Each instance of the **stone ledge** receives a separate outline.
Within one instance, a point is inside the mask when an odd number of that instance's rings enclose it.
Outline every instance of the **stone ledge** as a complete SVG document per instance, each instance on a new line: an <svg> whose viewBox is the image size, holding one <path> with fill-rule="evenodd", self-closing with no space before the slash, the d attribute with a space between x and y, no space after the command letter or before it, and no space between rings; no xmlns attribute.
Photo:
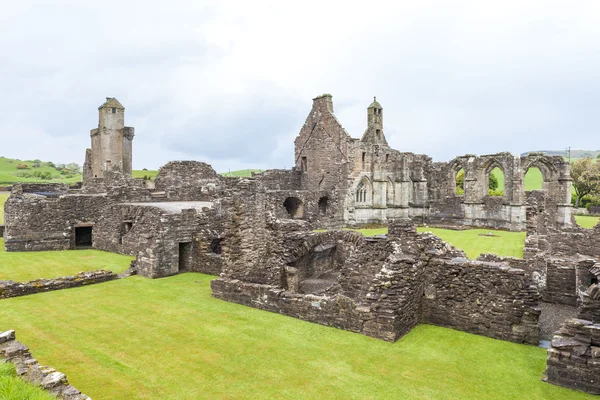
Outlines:
<svg viewBox="0 0 600 400"><path fill-rule="evenodd" d="M84 286L118 279L118 275L111 271L101 270L87 272L81 272L74 276L60 277L52 279L40 279L26 282L0 281L0 299L22 296L44 292Z"/></svg>
<svg viewBox="0 0 600 400"><path fill-rule="evenodd" d="M41 366L35 358L33 358L27 346L17 341L14 329L4 332L0 332L0 353L4 362L9 362L14 364L18 375L24 380L34 385L39 386L59 399L68 400L91 400L90 397L82 393L77 389L68 383L67 377L62 373L50 367Z"/></svg>

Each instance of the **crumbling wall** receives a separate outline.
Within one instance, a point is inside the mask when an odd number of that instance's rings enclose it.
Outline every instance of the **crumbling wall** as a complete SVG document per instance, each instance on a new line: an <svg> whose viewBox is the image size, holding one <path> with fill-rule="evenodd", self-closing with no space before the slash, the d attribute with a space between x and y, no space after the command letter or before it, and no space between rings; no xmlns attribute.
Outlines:
<svg viewBox="0 0 600 400"><path fill-rule="evenodd" d="M221 226L222 216L217 208L200 210L190 209L177 213L166 212L152 203L131 204L123 203L104 209L95 228L94 246L98 249L136 256L135 264L138 274L154 278L167 276L183 272L199 272L217 275L222 271L221 242L224 236ZM180 262L180 243L189 244L189 254L184 255L189 259L184 263Z"/></svg>
<svg viewBox="0 0 600 400"><path fill-rule="evenodd" d="M536 308L539 296L536 288L530 284L528 275L525 271L500 264L474 261L470 261L465 258L446 259L440 258L432 258L428 265L430 272L425 284L425 295L423 303L423 318L427 322L489 337L521 343L525 343L537 345L539 341L539 333L538 320L541 311Z"/></svg>
<svg viewBox="0 0 600 400"><path fill-rule="evenodd" d="M202 162L192 161L172 161L161 167L155 180L155 191L160 192L164 192L166 198L172 201L209 201L219 197L219 190L223 182L224 178L217 174L210 165Z"/></svg>
<svg viewBox="0 0 600 400"><path fill-rule="evenodd" d="M342 231L312 232L305 230L302 221L276 219L267 197L257 182L246 181L231 193L252 192L253 196L230 196L231 208L226 230L228 235L224 249L225 265L220 278L211 282L214 297L349 330L390 341L394 341L423 320L429 322L519 343L535 343L539 340L537 300L537 290L523 270L496 263L468 262L463 253L430 234L418 234L409 219L395 221L390 227L388 237L366 239L354 232Z"/></svg>
<svg viewBox="0 0 600 400"><path fill-rule="evenodd" d="M600 318L600 287L596 284L590 286L587 292L583 294L578 319L571 319L565 322L553 338L547 356L546 380L551 383L573 389L593 394L600 394Z"/></svg>
<svg viewBox="0 0 600 400"><path fill-rule="evenodd" d="M496 228L517 231L526 230L526 206L524 186L524 177L529 168L535 167L540 169L544 179L543 192L549 227L560 228L572 226L570 200L570 192L571 182L569 166L562 157L532 153L524 157L514 156L509 153L496 153L498 154L480 156L468 155L458 157L447 163L435 163L429 180L430 206L429 222L433 224L453 224ZM496 167L504 173L504 196L488 196L489 174ZM464 194L456 194L456 177L461 168L464 172Z"/></svg>
<svg viewBox="0 0 600 400"><path fill-rule="evenodd" d="M7 298L23 296L32 294L71 288L85 286L104 282L117 279L118 275L110 271L98 270L97 271L81 272L73 276L60 277L51 279L39 279L26 282L0 281L0 298Z"/></svg>
<svg viewBox="0 0 600 400"><path fill-rule="evenodd" d="M55 192L51 190L55 187L53 186L36 185L35 190L29 186L15 185L11 194L5 204L5 247L7 251L22 251L63 250L75 248L75 228L80 225L93 225L97 217L101 214L101 210L112 201L107 196L101 195L65 194L62 188Z"/></svg>
<svg viewBox="0 0 600 400"><path fill-rule="evenodd" d="M28 347L16 340L15 331L11 330L0 333L0 352L4 361L9 362L14 364L18 376L34 385L39 385L45 390L63 400L91 400L87 395L83 394L77 389L69 384L66 376L52 368L39 365L38 361L31 354Z"/></svg>

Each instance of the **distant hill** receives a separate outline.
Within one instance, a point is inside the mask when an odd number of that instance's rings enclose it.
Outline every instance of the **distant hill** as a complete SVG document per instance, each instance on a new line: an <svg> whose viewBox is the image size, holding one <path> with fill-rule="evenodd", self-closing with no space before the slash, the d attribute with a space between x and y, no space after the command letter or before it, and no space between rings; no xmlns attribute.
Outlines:
<svg viewBox="0 0 600 400"><path fill-rule="evenodd" d="M596 158L600 154L600 150L578 150L570 149L570 155L572 160L587 157ZM547 155L553 155L562 156L566 158L568 156L566 148L565 150L541 150L529 151L521 154L521 156L525 156L529 153L536 152L543 153Z"/></svg>
<svg viewBox="0 0 600 400"><path fill-rule="evenodd" d="M75 183L81 181L82 177L79 165L74 163L68 164L56 164L52 162L37 160L23 160L0 157L0 185L9 185L18 182L59 182L69 184Z"/></svg>

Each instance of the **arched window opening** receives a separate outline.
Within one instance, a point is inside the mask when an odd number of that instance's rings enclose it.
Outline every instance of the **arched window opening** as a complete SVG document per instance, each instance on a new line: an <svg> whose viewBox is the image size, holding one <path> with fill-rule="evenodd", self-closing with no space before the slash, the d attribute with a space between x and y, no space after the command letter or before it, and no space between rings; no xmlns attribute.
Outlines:
<svg viewBox="0 0 600 400"><path fill-rule="evenodd" d="M491 196L500 196L498 197L504 196L504 172L498 167L494 167L490 172L488 176L488 195Z"/></svg>
<svg viewBox="0 0 600 400"><path fill-rule="evenodd" d="M319 214L322 215L326 215L328 207L328 201L329 201L328 197L324 196L319 199L318 204Z"/></svg>
<svg viewBox="0 0 600 400"><path fill-rule="evenodd" d="M540 190L544 189L543 188L543 177L541 171L536 167L530 167L526 172L524 178L524 191Z"/></svg>
<svg viewBox="0 0 600 400"><path fill-rule="evenodd" d="M297 218L303 218L303 204L301 200L295 197L287 197L283 204L288 214L292 219Z"/></svg>
<svg viewBox="0 0 600 400"><path fill-rule="evenodd" d="M357 203L365 203L369 201L369 187L368 183L364 180L362 180L359 184L356 190L356 195L355 199Z"/></svg>
<svg viewBox="0 0 600 400"><path fill-rule="evenodd" d="M458 195L464 195L464 188L465 172L462 168L456 173L455 178L455 194Z"/></svg>

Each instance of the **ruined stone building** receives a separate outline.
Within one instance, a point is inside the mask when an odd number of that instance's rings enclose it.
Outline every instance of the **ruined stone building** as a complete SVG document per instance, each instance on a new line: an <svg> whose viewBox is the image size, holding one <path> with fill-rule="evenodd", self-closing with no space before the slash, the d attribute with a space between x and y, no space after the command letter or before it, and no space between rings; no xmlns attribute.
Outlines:
<svg viewBox="0 0 600 400"><path fill-rule="evenodd" d="M523 157L502 153L477 157L473 155L460 156L449 162L434 162L427 156L394 150L388 145L384 131L382 106L375 99L367 109L367 127L361 139L352 139L334 115L332 97L328 94L314 98L312 108L295 142L295 173L299 174L300 189L306 192L300 202L310 209L310 219L325 221L325 226L358 225L372 223L385 223L397 218L410 218L421 223L490 227L520 231L525 229L525 194L523 180L529 168L538 167L543 175L544 187L557 210L555 224L559 226L570 226L570 195L571 182L568 163L561 157L533 154ZM499 168L504 175L504 197L488 196L489 175L494 168ZM456 194L456 176L461 169L466 173L464 194ZM303 211L295 206L294 217L303 217Z"/></svg>
<svg viewBox="0 0 600 400"><path fill-rule="evenodd" d="M448 162L433 162L429 156L391 150L384 133L383 108L375 99L367 109L367 127L361 139L351 138L334 115L331 95L315 97L312 108L295 141L295 167L290 170L272 170L246 178L222 177L208 164L195 161L173 161L161 167L153 185L131 177L131 142L134 128L124 127L124 107L111 97L99 109L99 128L92 130L92 147L87 151L83 187L75 190L61 184L16 184L5 206L5 250L18 251L93 248L134 256L137 273L155 279L191 270L220 276L210 284L215 297L394 342L419 323L429 323L518 343L537 344L540 338L552 339L547 372L549 382L600 394L600 301L599 227L589 231L576 226L571 215L569 165L560 158L534 154L523 157L502 153L485 156L465 155ZM528 232L524 259L483 255L477 260L468 260L464 253L429 233L416 233L415 224L492 227ZM570 306L576 319L566 321L554 339L541 330L542 304ZM369 238L350 231L334 230L315 232L314 228L337 228L368 223L389 223L389 235ZM539 167L544 179L543 190L524 193L523 176L530 167ZM504 173L504 196L488 196L489 173L496 167ZM456 174L465 171L464 194L456 194Z"/></svg>

